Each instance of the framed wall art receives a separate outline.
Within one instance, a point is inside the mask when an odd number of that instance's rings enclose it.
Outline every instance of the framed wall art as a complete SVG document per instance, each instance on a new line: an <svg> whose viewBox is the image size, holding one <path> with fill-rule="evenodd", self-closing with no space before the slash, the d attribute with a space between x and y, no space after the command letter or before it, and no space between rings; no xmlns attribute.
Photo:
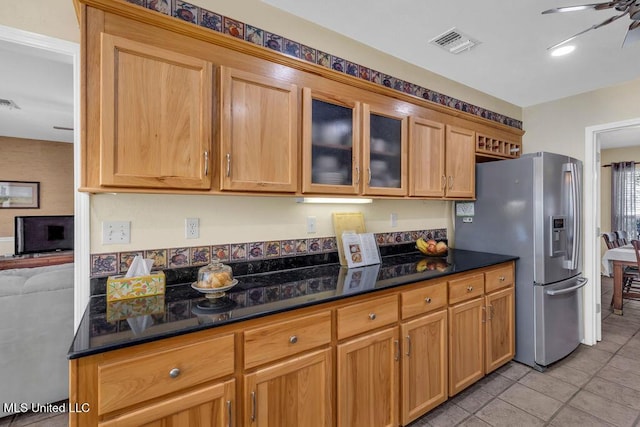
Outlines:
<svg viewBox="0 0 640 427"><path fill-rule="evenodd" d="M16 209L35 208L39 208L39 182L13 181L0 181L0 209L12 208Z"/></svg>

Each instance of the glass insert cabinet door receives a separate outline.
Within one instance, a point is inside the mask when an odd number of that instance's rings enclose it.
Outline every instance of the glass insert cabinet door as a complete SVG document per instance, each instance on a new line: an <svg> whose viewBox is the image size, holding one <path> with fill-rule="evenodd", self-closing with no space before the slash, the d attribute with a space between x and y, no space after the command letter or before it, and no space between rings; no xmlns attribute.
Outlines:
<svg viewBox="0 0 640 427"><path fill-rule="evenodd" d="M303 192L311 193L348 194L358 194L361 175L360 159L358 155L360 146L360 126L361 108L360 103L326 94L313 92L308 88L303 88Z"/></svg>
<svg viewBox="0 0 640 427"><path fill-rule="evenodd" d="M402 196L407 194L407 147L407 130L408 120L406 116L402 116L394 112L374 109L366 104L363 106L364 128L363 137L364 142L363 151L363 193L371 195L395 195Z"/></svg>

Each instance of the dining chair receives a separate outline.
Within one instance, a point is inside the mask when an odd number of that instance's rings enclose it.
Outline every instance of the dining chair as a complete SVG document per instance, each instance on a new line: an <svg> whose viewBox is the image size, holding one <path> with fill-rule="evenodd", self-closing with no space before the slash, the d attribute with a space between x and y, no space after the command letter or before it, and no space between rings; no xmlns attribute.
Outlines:
<svg viewBox="0 0 640 427"><path fill-rule="evenodd" d="M615 232L616 237L619 246L623 246L629 244L628 235L629 234L625 231L619 230Z"/></svg>
<svg viewBox="0 0 640 427"><path fill-rule="evenodd" d="M640 300L640 274L636 271L629 280L623 281L622 298L625 299L629 299ZM634 249L636 257L636 269L639 269L640 269L640 241L635 239L630 241ZM629 274L625 270L625 275Z"/></svg>
<svg viewBox="0 0 640 427"><path fill-rule="evenodd" d="M612 249L619 246L617 237L615 233L613 232L606 232L602 234L602 236L608 249Z"/></svg>

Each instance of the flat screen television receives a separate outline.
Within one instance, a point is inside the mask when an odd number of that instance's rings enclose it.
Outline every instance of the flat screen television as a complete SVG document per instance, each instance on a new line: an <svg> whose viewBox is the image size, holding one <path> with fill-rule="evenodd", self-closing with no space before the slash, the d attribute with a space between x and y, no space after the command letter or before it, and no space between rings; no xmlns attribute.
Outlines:
<svg viewBox="0 0 640 427"><path fill-rule="evenodd" d="M16 216L14 222L15 254L20 255L34 253L40 253L60 251L73 250L74 246L74 215L59 215L57 216Z"/></svg>

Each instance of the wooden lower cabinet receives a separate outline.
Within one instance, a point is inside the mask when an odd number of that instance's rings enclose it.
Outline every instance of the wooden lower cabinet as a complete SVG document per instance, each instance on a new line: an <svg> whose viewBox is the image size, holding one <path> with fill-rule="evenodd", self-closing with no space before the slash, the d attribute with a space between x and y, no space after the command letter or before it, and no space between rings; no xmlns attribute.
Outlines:
<svg viewBox="0 0 640 427"><path fill-rule="evenodd" d="M448 373L447 348L447 309L438 311L401 324L401 335L403 342L401 412L401 424L405 425L418 418L441 403L447 400Z"/></svg>
<svg viewBox="0 0 640 427"><path fill-rule="evenodd" d="M245 376L245 391L244 404L245 408L244 425L249 426L271 427L288 426L330 427L333 423L332 412L332 391L333 387L332 376L331 349L327 348L313 353L297 357L267 366Z"/></svg>
<svg viewBox="0 0 640 427"><path fill-rule="evenodd" d="M398 425L399 373L399 363L400 353L397 327L391 327L378 332L365 335L348 341L337 346L337 425L343 427L389 427Z"/></svg>
<svg viewBox="0 0 640 427"><path fill-rule="evenodd" d="M235 379L224 382L201 387L122 414L99 423L99 427L167 427L171 426L210 427L223 427L235 425L234 414L236 410L234 406L235 394Z"/></svg>
<svg viewBox="0 0 640 427"><path fill-rule="evenodd" d="M512 262L380 291L375 295L363 295L201 331L70 360L70 404L87 404L90 412L68 414L72 427L97 426L230 426L393 427L407 425L514 357L514 266Z"/></svg>
<svg viewBox="0 0 640 427"><path fill-rule="evenodd" d="M484 346L484 326L483 317L484 299L480 297L448 307L449 340L448 345L449 370L449 396L453 396L484 376L483 350Z"/></svg>
<svg viewBox="0 0 640 427"><path fill-rule="evenodd" d="M515 353L515 315L514 311L515 299L515 288L512 286L505 289L490 293L485 296L486 317L485 362L485 374L489 373L506 363L514 357Z"/></svg>

